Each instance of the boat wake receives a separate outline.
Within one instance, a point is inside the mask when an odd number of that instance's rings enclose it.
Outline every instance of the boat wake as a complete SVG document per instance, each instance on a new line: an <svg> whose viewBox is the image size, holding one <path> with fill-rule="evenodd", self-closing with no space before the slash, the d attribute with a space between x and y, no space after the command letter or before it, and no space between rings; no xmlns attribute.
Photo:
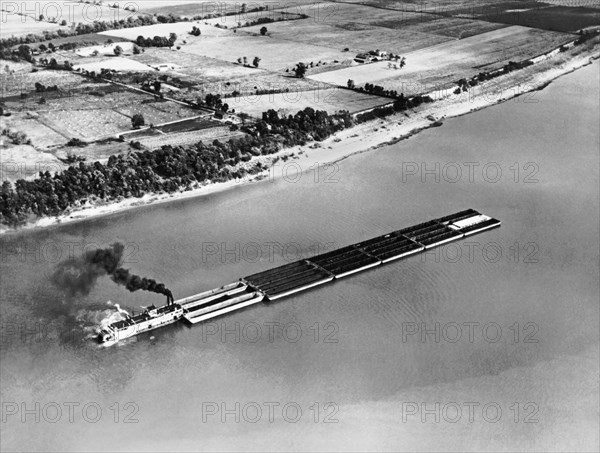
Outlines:
<svg viewBox="0 0 600 453"><path fill-rule="evenodd" d="M129 316L128 312L120 307L119 304L108 301L105 303L111 307L111 308L93 310L85 309L79 310L75 318L83 330L85 340L97 340L98 335L103 328L111 324L122 320Z"/></svg>

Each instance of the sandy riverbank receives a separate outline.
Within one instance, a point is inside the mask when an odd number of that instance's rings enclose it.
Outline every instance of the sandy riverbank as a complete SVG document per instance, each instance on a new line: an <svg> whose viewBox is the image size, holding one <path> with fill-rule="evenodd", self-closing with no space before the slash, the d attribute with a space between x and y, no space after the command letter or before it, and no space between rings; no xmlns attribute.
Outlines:
<svg viewBox="0 0 600 453"><path fill-rule="evenodd" d="M280 178L286 175L293 178L295 172L314 170L314 165L323 165L338 162L354 154L364 152L405 139L446 119L459 116L541 89L557 78L589 64L600 56L596 50L593 57L588 54L581 54L570 58L560 55L524 69L497 78L472 88L468 94L439 96L436 92L436 102L422 105L418 110L409 114L401 113L379 120L368 122L340 132L322 142L311 145L288 148L270 156L262 156L248 163L253 164L258 161L270 167L275 159L289 156L287 163L294 162L293 167L280 161L269 170L245 178L204 185L191 190L173 194L156 194L104 204L88 204L56 217L42 218L15 229L0 225L0 234L15 232L74 222L151 204L160 203L205 195L226 190L239 185Z"/></svg>

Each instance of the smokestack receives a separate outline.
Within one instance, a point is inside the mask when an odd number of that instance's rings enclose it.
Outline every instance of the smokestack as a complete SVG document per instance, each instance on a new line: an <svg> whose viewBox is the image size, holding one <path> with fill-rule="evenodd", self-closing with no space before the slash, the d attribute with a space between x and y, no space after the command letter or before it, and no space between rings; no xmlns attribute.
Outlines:
<svg viewBox="0 0 600 453"><path fill-rule="evenodd" d="M164 284L159 283L152 279L141 277L132 273L127 269L120 267L123 260L124 244L116 243L109 247L88 252L85 256L78 258L72 258L60 264L53 276L53 281L59 286L67 289L73 295L79 294L88 295L100 276L107 275L116 283L125 287L132 292L142 290L167 295L167 304L170 305L173 301L173 296L170 290L166 288Z"/></svg>

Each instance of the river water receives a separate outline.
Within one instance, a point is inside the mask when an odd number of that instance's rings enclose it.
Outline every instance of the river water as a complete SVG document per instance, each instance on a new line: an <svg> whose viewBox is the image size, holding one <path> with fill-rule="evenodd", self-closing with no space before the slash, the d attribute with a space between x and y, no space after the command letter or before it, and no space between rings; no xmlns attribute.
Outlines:
<svg viewBox="0 0 600 453"><path fill-rule="evenodd" d="M2 237L1 292L2 341L1 348L2 450L42 451L320 450L471 451L597 450L599 317L599 66L598 62L559 79L541 91L453 120L402 142L340 161L337 166L298 175L287 167L289 178L262 182L202 197L142 208L94 220ZM51 283L57 264L70 255L118 241L126 243L126 265L135 273L165 282L179 298L218 286L259 270L471 207L502 220L502 227L422 256L413 257L274 303L256 306L201 326L175 325L111 348L101 348L88 338L96 324L114 310L109 300L129 310L164 301L160 295L130 292L103 276L88 295L72 297Z"/></svg>

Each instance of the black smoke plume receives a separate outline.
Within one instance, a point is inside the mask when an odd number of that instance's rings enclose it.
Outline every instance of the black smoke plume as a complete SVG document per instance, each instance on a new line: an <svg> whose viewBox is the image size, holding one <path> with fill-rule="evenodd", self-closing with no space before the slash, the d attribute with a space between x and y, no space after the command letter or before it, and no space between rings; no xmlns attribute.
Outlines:
<svg viewBox="0 0 600 453"><path fill-rule="evenodd" d="M167 296L167 302L171 303L173 299L172 293L165 285L154 280L138 276L121 267L123 257L124 245L116 242L109 247L87 252L83 257L71 258L61 263L53 275L52 280L58 286L64 289L72 296L89 294L95 285L99 277L107 275L116 283L125 287L132 292L139 290L143 290L158 293Z"/></svg>

